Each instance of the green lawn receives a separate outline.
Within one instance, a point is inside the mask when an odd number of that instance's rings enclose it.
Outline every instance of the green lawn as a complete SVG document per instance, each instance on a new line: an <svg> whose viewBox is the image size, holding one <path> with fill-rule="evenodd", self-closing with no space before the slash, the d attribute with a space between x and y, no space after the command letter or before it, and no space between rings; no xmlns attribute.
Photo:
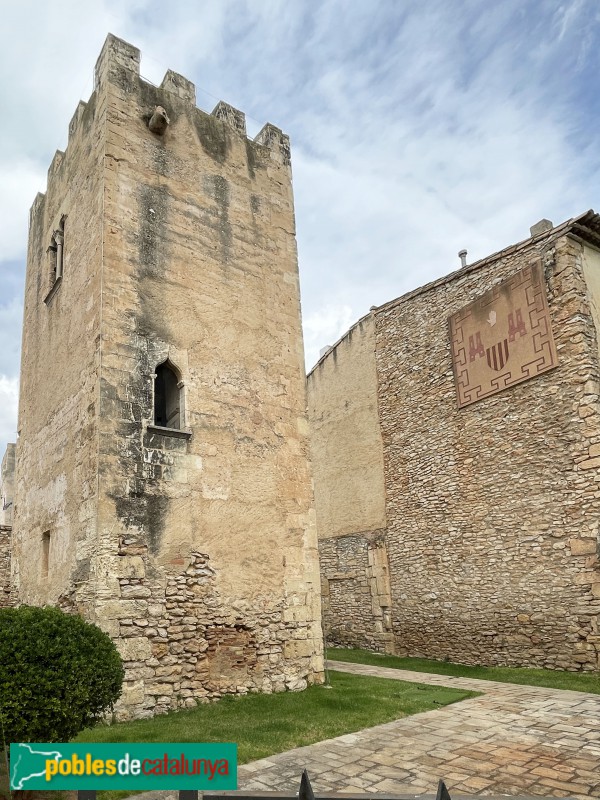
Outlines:
<svg viewBox="0 0 600 800"><path fill-rule="evenodd" d="M600 672L592 673L578 673L540 669L526 668L470 666L421 658L404 658L355 649L337 648L328 648L328 657L332 660L388 667L420 672L510 683L570 690L600 694Z"/></svg>
<svg viewBox="0 0 600 800"><path fill-rule="evenodd" d="M227 696L216 702L155 717L151 719L97 726L80 734L75 741L90 742L236 742L238 746L238 760L241 764L273 754L453 703L478 694L457 689L354 675L332 671L330 675L331 687L313 686L302 692L289 692L267 695ZM99 792L99 800L117 800L132 792ZM0 797L7 796L6 777L0 764Z"/></svg>
<svg viewBox="0 0 600 800"><path fill-rule="evenodd" d="M150 719L96 727L80 734L76 741L112 742L224 742L229 741L238 743L238 760L241 764L276 753L449 704L476 695L465 691L441 687L331 672L331 688L316 685L302 692L289 692L267 695L227 696L214 703L200 705L194 709L177 711Z"/></svg>

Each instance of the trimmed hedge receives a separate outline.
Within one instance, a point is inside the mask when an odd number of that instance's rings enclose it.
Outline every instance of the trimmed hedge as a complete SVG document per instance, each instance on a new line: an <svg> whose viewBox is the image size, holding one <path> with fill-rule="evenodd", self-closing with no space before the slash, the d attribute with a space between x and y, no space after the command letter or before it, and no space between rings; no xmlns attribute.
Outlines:
<svg viewBox="0 0 600 800"><path fill-rule="evenodd" d="M16 608L0 609L0 711L7 745L12 742L66 742L76 736L80 731L97 723L120 696L124 672L120 657L112 640L96 626L86 622L79 616L67 614L56 608L23 606Z"/></svg>

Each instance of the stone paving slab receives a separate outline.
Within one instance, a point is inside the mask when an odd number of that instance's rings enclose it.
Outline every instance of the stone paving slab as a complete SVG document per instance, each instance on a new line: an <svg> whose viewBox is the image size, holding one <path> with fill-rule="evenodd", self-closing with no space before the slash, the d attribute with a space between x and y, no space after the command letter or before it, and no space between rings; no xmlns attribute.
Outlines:
<svg viewBox="0 0 600 800"><path fill-rule="evenodd" d="M297 792L302 769L307 768L315 792L433 793L441 776L452 794L523 795L555 797L600 798L600 695L445 676L357 664L329 661L329 669L364 675L439 685L482 692L482 696L256 761L239 768L239 790Z"/></svg>

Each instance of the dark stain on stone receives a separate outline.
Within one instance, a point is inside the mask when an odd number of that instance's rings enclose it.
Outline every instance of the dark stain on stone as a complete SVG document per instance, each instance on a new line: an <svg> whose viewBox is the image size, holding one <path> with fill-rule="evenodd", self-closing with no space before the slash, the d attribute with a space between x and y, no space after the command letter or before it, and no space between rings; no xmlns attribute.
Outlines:
<svg viewBox="0 0 600 800"><path fill-rule="evenodd" d="M248 172L251 178L255 178L255 171L257 163L254 146L250 140L246 139L245 141L247 158L247 166Z"/></svg>
<svg viewBox="0 0 600 800"><path fill-rule="evenodd" d="M207 193L214 198L217 208L218 223L217 224L217 231L221 248L221 259L224 264L228 263L230 259L232 239L232 229L229 216L230 202L230 189L228 181L222 175L210 175L205 178L205 189Z"/></svg>
<svg viewBox="0 0 600 800"><path fill-rule="evenodd" d="M127 93L134 93L138 88L138 84L141 82L139 76L125 66L113 62L111 65L109 75L109 81L117 86Z"/></svg>
<svg viewBox="0 0 600 800"><path fill-rule="evenodd" d="M83 111L81 118L81 123L83 127L84 134L88 134L94 120L97 102L98 93L95 90L90 97Z"/></svg>
<svg viewBox="0 0 600 800"><path fill-rule="evenodd" d="M170 119L172 115L172 108L165 106L165 93L155 86L140 78L139 87L139 92L140 104L144 109L143 118L147 124L157 105L161 105L166 111Z"/></svg>
<svg viewBox="0 0 600 800"><path fill-rule="evenodd" d="M155 147L153 157L154 164L157 174L167 178L170 174L170 162L169 155L170 151L168 150L166 141L164 137L159 137L155 143Z"/></svg>
<svg viewBox="0 0 600 800"><path fill-rule="evenodd" d="M90 558L85 558L87 559L83 559L77 563L72 575L72 582L77 583L84 582L89 580L90 572Z"/></svg>
<svg viewBox="0 0 600 800"><path fill-rule="evenodd" d="M149 471L145 462L141 420L152 418L152 405L151 382L147 373L153 369L149 364L149 347L141 345L138 349L137 365L127 377L127 385L123 394L128 400L120 400L118 391L107 382L103 380L103 392L116 405L118 414L114 438L117 444L113 452L118 455L119 466L118 473L121 484L110 494L115 504L116 514L126 528L140 530L151 554L156 554L160 547L169 500L156 492L159 475Z"/></svg>
<svg viewBox="0 0 600 800"><path fill-rule="evenodd" d="M164 283L169 254L168 249L168 192L165 186L140 185L138 200L138 213L140 222L138 246L137 282L138 288L139 308L136 319L138 333L143 336L157 336L166 342L171 341L171 332L164 310Z"/></svg>
<svg viewBox="0 0 600 800"><path fill-rule="evenodd" d="M147 495L146 500L146 507L147 515L146 528L148 535L148 543L149 551L154 555L158 554L165 526L165 518L168 510L169 502L169 498L162 495Z"/></svg>
<svg viewBox="0 0 600 800"><path fill-rule="evenodd" d="M164 271L164 260L163 256L164 246L162 240L166 233L167 197L166 187L160 186L140 185L138 202L140 223L138 255L138 265L141 278L150 277L156 277Z"/></svg>
<svg viewBox="0 0 600 800"><path fill-rule="evenodd" d="M144 447L153 450L166 450L170 452L178 451L182 453L187 452L187 440L182 438L169 436L167 433L155 434L146 430L144 437Z"/></svg>
<svg viewBox="0 0 600 800"><path fill-rule="evenodd" d="M160 465L149 464L145 462L147 434L143 436L143 419L152 419L152 375L154 371L156 356L156 345L150 338L141 338L137 335L136 364L126 377L126 386L113 386L104 378L102 382L103 408L110 404L114 415L114 435L103 441L103 451L118 457L118 468L108 473L113 480L113 490L109 494L115 505L116 514L125 528L139 530L150 554L155 555L159 552L164 531L169 502L169 498L160 493L160 482L162 478L162 469Z"/></svg>
<svg viewBox="0 0 600 800"><path fill-rule="evenodd" d="M140 84L140 104L143 109L140 118L144 126L148 131L149 140L153 146L152 159L156 173L167 178L171 173L171 157L172 153L169 147L169 132L179 115L176 106L183 102L171 94L142 80ZM157 106L164 108L170 121L167 131L162 135L153 134L148 128L148 124Z"/></svg>
<svg viewBox="0 0 600 800"><path fill-rule="evenodd" d="M192 121L202 147L207 154L212 158L222 164L226 159L229 153L230 147L229 133L224 123L199 109L193 109L192 116Z"/></svg>
<svg viewBox="0 0 600 800"><path fill-rule="evenodd" d="M143 488L139 492L131 491L125 496L119 497L113 496L117 515L126 528L134 528L145 532L145 537L149 552L153 555L158 554L163 536L165 525L165 519L169 504L169 498L163 495L149 494Z"/></svg>
<svg viewBox="0 0 600 800"><path fill-rule="evenodd" d="M105 474L111 487L109 494L121 525L135 535L137 531L150 556L158 554L163 538L170 501L162 489L167 459L148 459L148 434L144 432L144 422L153 419L153 376L158 359L163 357L165 344L176 344L166 312L170 251L171 246L169 224L171 196L166 185L158 185L162 177L169 177L175 163L167 135L157 138L150 131L143 159L155 174L148 184L137 184L137 227L127 238L133 249L132 279L137 291L137 300L123 316L121 326L122 334L130 333L125 345L130 366L127 372L107 372L102 381L102 409L113 421L113 432L101 438L102 452L113 457ZM172 122L182 110L183 101L141 81L138 124L147 124L147 117L158 104L164 107ZM228 240L229 197L227 184L216 181L213 186L216 207L211 218L221 238L222 248ZM186 451L186 439L152 443L156 449Z"/></svg>
<svg viewBox="0 0 600 800"><path fill-rule="evenodd" d="M105 402L112 403L118 403L119 399L116 387L109 383L106 378L102 377L101 382L101 397L103 405Z"/></svg>

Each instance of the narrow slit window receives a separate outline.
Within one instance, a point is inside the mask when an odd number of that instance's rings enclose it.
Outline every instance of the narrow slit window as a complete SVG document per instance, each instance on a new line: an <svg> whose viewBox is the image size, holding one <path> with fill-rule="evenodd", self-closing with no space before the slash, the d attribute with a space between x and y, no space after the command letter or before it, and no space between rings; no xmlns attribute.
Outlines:
<svg viewBox="0 0 600 800"><path fill-rule="evenodd" d="M42 571L42 577L47 577L49 572L50 548L50 533L51 532L47 531L42 534L42 561L41 565Z"/></svg>
<svg viewBox="0 0 600 800"><path fill-rule="evenodd" d="M154 424L163 427L177 429L181 429L181 391L179 379L174 369L165 361L156 368L154 384Z"/></svg>
<svg viewBox="0 0 600 800"><path fill-rule="evenodd" d="M50 289L54 286L57 281L62 278L64 261L64 236L65 216L62 216L57 230L53 233L50 245L48 249L49 267L49 281Z"/></svg>

